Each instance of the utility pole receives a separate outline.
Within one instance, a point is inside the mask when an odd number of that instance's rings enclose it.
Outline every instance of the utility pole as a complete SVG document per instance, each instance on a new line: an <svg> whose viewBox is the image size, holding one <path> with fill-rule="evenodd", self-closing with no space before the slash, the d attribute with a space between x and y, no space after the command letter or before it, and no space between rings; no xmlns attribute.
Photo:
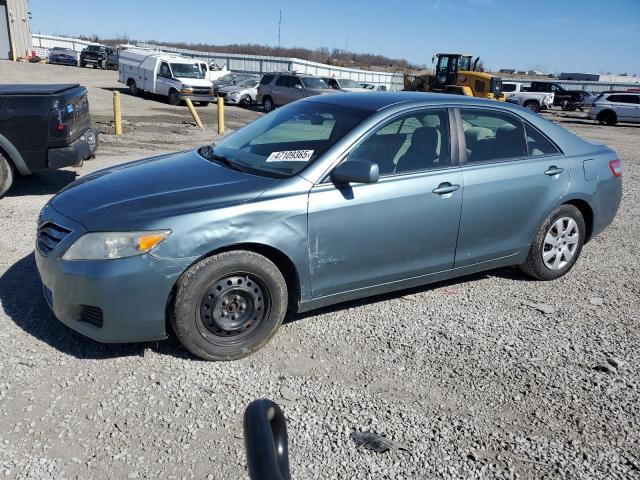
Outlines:
<svg viewBox="0 0 640 480"><path fill-rule="evenodd" d="M281 46L281 33L282 15L282 10L279 10L278 32L278 47L280 50Z"/></svg>

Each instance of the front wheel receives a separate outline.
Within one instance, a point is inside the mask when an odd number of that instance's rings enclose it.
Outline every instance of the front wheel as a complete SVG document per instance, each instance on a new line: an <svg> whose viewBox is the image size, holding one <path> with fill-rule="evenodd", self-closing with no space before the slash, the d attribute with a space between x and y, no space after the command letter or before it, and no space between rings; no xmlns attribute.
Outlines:
<svg viewBox="0 0 640 480"><path fill-rule="evenodd" d="M168 95L169 103L174 106L176 106L180 105L181 101L178 92L175 90L171 90Z"/></svg>
<svg viewBox="0 0 640 480"><path fill-rule="evenodd" d="M171 323L179 340L191 353L205 360L236 360L261 349L276 333L286 314L288 302L288 294L285 280L279 269L266 257L250 251L229 251L209 257L194 265L182 275L177 285L174 304L170 312Z"/></svg>
<svg viewBox="0 0 640 480"><path fill-rule="evenodd" d="M571 269L579 257L584 243L586 230L583 216L579 209L572 205L565 204L556 208L539 229L526 260L519 268L528 275L539 280L554 280L563 276Z"/></svg>
<svg viewBox="0 0 640 480"><path fill-rule="evenodd" d="M250 107L252 104L252 100L250 95L247 94L242 97L240 102L242 106L246 107Z"/></svg>

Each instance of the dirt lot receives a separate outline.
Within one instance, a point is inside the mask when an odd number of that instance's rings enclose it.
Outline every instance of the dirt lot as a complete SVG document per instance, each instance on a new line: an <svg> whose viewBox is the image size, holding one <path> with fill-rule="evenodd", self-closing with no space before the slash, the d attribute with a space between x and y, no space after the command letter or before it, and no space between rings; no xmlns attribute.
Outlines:
<svg viewBox="0 0 640 480"><path fill-rule="evenodd" d="M32 255L37 212L54 193L76 177L99 168L159 152L191 148L214 139L216 106L201 109L207 131L195 129L185 108L122 95L126 135L113 137L109 114L116 73L66 67L0 63L0 79L4 82L79 82L88 87L93 118L103 132L98 157L82 167L24 178L0 203L0 415L0 477L46 479L147 478L246 479L241 423L243 410L253 398L270 397L283 405L288 420L293 478L498 478L513 479L568 478L621 479L640 478L640 436L637 425L640 408L640 313L640 126L600 127L585 119L583 114L545 114L585 138L607 143L619 152L625 168L623 205L613 225L586 246L578 263L567 277L552 283L531 282L510 268L300 315L289 320L266 348L246 359L230 363L204 363L188 355L174 339L152 344L101 345L74 333L53 318L43 298ZM356 447L349 435L360 430L376 431L403 446L381 455ZM260 113L229 107L228 122L234 128L256 117Z"/></svg>

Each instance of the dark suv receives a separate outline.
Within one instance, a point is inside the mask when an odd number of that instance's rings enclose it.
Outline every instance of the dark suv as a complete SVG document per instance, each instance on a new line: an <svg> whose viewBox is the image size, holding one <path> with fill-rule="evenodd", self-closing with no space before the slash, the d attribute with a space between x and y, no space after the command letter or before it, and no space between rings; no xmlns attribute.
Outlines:
<svg viewBox="0 0 640 480"><path fill-rule="evenodd" d="M320 78L311 75L290 73L269 74L265 74L262 78L257 88L257 103L262 105L265 112L269 112L275 108L302 98L336 92L327 85L325 81Z"/></svg>

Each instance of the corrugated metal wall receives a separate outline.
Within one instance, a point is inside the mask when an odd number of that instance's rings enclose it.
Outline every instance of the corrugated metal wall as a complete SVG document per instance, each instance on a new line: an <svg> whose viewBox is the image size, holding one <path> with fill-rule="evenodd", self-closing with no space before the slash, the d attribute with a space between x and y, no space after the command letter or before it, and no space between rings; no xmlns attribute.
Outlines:
<svg viewBox="0 0 640 480"><path fill-rule="evenodd" d="M344 68L293 58L220 53L180 49L170 47L139 43L137 46L175 53L185 56L214 62L220 66L227 65L228 69L235 72L260 74L269 72L294 71L321 76L333 76L343 78L350 78L359 82L368 83L394 90L399 90L403 88L403 77L401 73L378 72ZM78 39L38 34L33 34L33 44L39 56L46 57L50 48L57 47L71 48L76 51L80 51L91 43Z"/></svg>
<svg viewBox="0 0 640 480"><path fill-rule="evenodd" d="M32 40L29 20L27 0L6 0L3 4L6 4L6 19L0 19L0 21L7 21L11 46L15 49L15 53L18 58L26 55L30 55L32 50ZM4 52L1 54L4 56Z"/></svg>

